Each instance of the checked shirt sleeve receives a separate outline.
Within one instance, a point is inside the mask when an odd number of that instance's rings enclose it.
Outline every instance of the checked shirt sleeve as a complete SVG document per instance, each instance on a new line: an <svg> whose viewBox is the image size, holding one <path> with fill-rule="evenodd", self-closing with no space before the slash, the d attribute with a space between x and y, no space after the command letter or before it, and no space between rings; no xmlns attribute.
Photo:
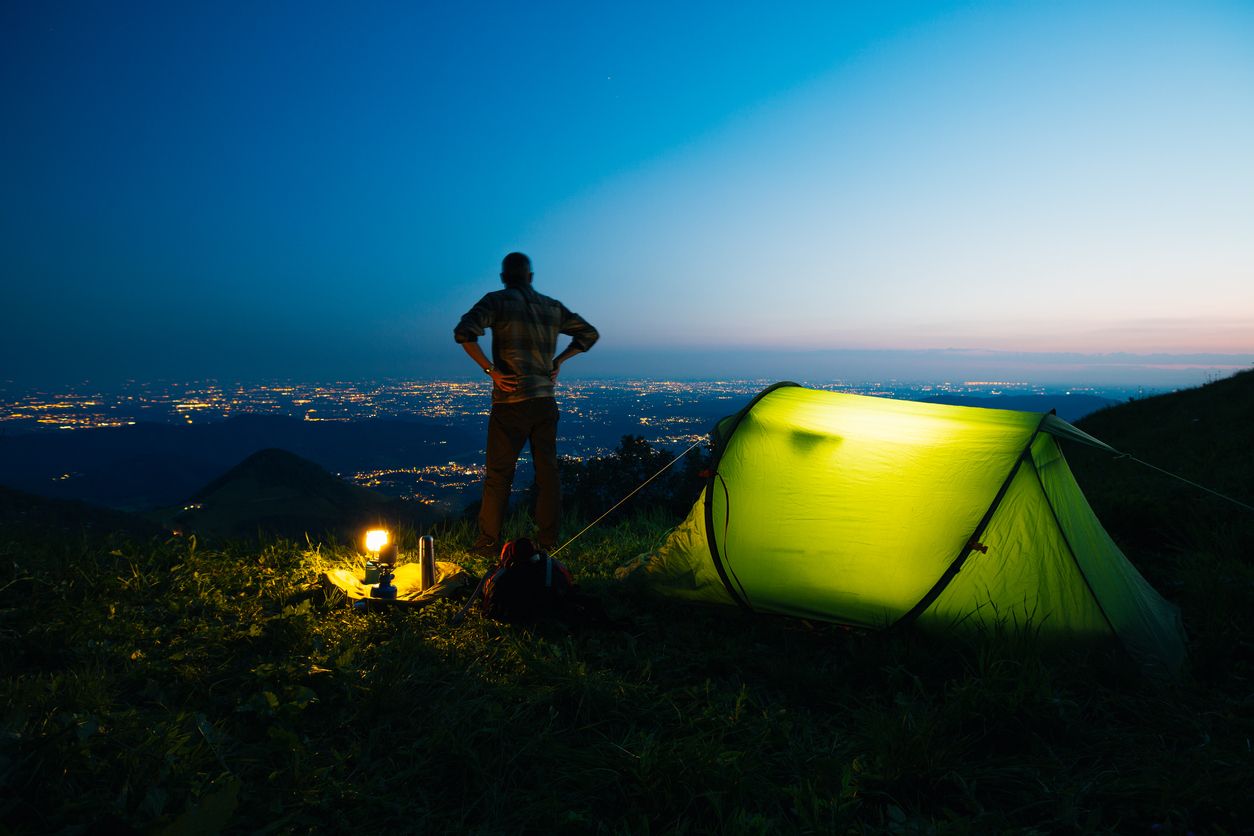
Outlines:
<svg viewBox="0 0 1254 836"><path fill-rule="evenodd" d="M487 329L493 325L495 308L490 294L480 299L461 319L453 332L455 341L460 344L468 342L477 342L478 338L485 334Z"/></svg>
<svg viewBox="0 0 1254 836"><path fill-rule="evenodd" d="M579 315L570 311L562 304L561 309L561 316L560 333L572 337L572 345L581 351L587 352L599 340L599 333L595 328Z"/></svg>

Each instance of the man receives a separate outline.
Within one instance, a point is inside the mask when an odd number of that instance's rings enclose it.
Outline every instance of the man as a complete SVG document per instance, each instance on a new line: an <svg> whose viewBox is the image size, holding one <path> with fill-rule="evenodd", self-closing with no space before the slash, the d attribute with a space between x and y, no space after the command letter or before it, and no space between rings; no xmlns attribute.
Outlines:
<svg viewBox="0 0 1254 836"><path fill-rule="evenodd" d="M589 350L599 337L597 330L557 300L539 294L531 287L533 276L528 256L514 251L503 259L500 277L506 288L487 294L461 318L453 336L479 368L493 379L492 406L488 427L486 467L475 551L493 557L500 549L500 537L518 457L525 442L530 442L538 492L535 513L539 546L546 551L556 548L560 513L560 490L556 444L558 412L553 390L562 364L574 355ZM492 360L487 359L477 341L489 327L492 331ZM573 337L568 347L554 357L559 333Z"/></svg>

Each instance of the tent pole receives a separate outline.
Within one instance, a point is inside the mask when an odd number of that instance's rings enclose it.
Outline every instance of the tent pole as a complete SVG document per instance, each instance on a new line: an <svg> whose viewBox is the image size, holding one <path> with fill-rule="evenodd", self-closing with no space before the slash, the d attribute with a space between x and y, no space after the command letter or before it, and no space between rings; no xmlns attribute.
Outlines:
<svg viewBox="0 0 1254 836"><path fill-rule="evenodd" d="M1014 479L1025 460L1030 459L1032 444L1049 414L1042 416L1041 423L1028 439L1026 444L994 498L988 509L954 560L925 596L911 609L888 627L894 630L908 626L914 622L940 595L958 573L991 520Z"/></svg>

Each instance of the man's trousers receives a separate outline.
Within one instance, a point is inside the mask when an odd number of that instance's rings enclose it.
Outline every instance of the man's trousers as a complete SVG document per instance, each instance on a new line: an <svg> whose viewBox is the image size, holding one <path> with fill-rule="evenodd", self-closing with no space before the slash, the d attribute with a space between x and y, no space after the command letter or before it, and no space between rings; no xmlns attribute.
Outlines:
<svg viewBox="0 0 1254 836"><path fill-rule="evenodd" d="M499 546L501 530L508 504L518 458L524 444L529 442L534 465L537 491L535 518L538 529L538 546L549 549L556 548L560 513L560 489L556 443L556 432L559 415L555 398L547 397L511 403L499 403L492 406L488 427L485 477L479 520L479 546Z"/></svg>

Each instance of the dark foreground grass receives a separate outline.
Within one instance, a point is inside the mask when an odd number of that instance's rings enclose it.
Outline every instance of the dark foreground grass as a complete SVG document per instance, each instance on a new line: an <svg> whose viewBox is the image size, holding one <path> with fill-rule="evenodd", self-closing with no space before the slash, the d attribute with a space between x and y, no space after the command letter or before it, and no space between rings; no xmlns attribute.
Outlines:
<svg viewBox="0 0 1254 836"><path fill-rule="evenodd" d="M617 623L601 627L506 626L473 616L458 630L447 625L456 603L442 601L422 610L353 611L323 592L317 580L324 567L353 559L347 549L286 542L206 549L184 541L136 542L12 530L0 539L0 651L2 726L0 819L10 832L329 832L608 833L1248 832L1253 827L1254 717L1247 659L1220 670L1218 641L1248 640L1249 591L1229 585L1215 632L1194 638L1209 661L1206 675L1163 687L1141 682L1107 650L1051 656L1026 636L1009 634L974 645L948 645L913 636L863 635L834 627L660 600L612 578L615 566L656 542L666 524L645 519L590 533L564 556ZM441 555L482 570L464 551L470 533L461 529L440 534Z"/></svg>

